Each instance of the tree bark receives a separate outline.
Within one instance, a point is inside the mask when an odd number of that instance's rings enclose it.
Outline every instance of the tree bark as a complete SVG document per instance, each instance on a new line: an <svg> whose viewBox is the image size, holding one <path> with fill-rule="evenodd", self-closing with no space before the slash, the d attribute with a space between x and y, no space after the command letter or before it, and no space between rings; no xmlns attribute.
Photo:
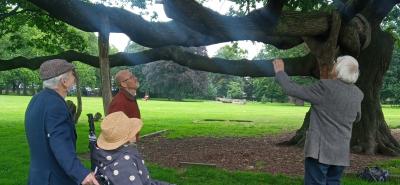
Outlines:
<svg viewBox="0 0 400 185"><path fill-rule="evenodd" d="M391 134L391 132L384 118L380 101L380 94L379 92L382 86L384 75L388 68L392 58L394 43L394 39L389 33L383 32L380 28L378 23L375 23L371 31L371 43L366 49L362 50L358 59L360 70L360 76L356 85L364 92L364 98L362 102L362 114L361 121L353 125L351 144L352 151L358 153L373 154L377 153L396 156L400 155L400 146L398 142ZM304 146L305 138L305 132L308 128L310 119L309 118L310 110L306 115L301 128L297 130L295 136L288 141L281 143L291 145Z"/></svg>
<svg viewBox="0 0 400 185"><path fill-rule="evenodd" d="M389 155L400 155L400 145L391 134L391 132L384 118L380 101L380 90L382 86L384 75L390 64L392 58L394 43L393 37L388 33L382 31L378 24L372 31L372 36L371 45L361 52L359 59L360 63L360 77L357 83L358 87L364 92L364 99L362 103L362 117L360 123L355 123L353 127L352 140L351 144L353 151L369 154L374 154L379 153Z"/></svg>
<svg viewBox="0 0 400 185"><path fill-rule="evenodd" d="M310 13L290 11L282 12L281 15L276 15L262 16L261 12L269 14L271 11L266 7L253 11L249 14L244 16L228 16L222 15L208 8L203 7L202 5L194 0L169 0L164 2L164 9L168 17L172 19L180 22L201 33L218 37L222 36L229 37L246 37L266 35L275 36L294 36L298 37L303 36L315 36L327 32L330 26L329 21L330 16L329 13L323 12L310 12ZM274 17L273 21L266 18Z"/></svg>
<svg viewBox="0 0 400 185"><path fill-rule="evenodd" d="M206 56L197 55L187 51L181 47L169 46L171 47L167 47L147 50L142 52L134 53L119 53L109 56L111 67L120 66L133 66L163 60L168 60L190 68L196 70L240 76L261 77L271 77L275 75L272 64L272 60L249 60L245 59L237 60L228 60L220 58L210 58ZM17 57L9 60L0 60L0 71L24 67L33 70L38 69L43 62L50 59L59 58L72 62L73 61L79 61L97 68L99 67L98 57L74 51L68 51L55 55L42 57L32 58ZM315 58L309 54L308 55L291 58L285 58L285 69L288 74L292 76L312 76L318 78L319 74L318 66Z"/></svg>
<svg viewBox="0 0 400 185"><path fill-rule="evenodd" d="M302 41L299 37L285 36L271 36L256 30L250 29L238 36L234 35L220 35L217 37L198 32L174 20L167 22L149 22L145 20L140 16L123 9L114 7L107 7L101 4L94 4L77 0L59 1L61 0L28 0L40 8L47 11L51 16L78 28L84 31L93 32L101 32L101 26L105 24L104 20L97 19L106 16L109 20L110 32L125 33L133 41L143 46L154 48L172 45L187 46L202 46L237 40L252 40L272 44L277 47L287 49L302 43ZM295 19L288 19L292 22L298 23L303 22L302 16ZM329 30L329 23L324 23L320 30ZM323 17L310 16L316 18L315 22L324 21ZM290 27L289 31L298 32L296 27ZM309 32L315 33L314 29L308 29ZM311 24L314 21L310 20ZM267 27L270 25L263 25ZM304 24L302 26L308 26Z"/></svg>
<svg viewBox="0 0 400 185"><path fill-rule="evenodd" d="M308 112L306 114L302 124L301 128L296 131L295 136L293 136L290 140L279 143L278 145L293 145L301 147L303 147L305 143L306 136L306 132L308 129L310 121L310 119L311 107Z"/></svg>
<svg viewBox="0 0 400 185"><path fill-rule="evenodd" d="M99 32L99 38L98 42L99 48L99 59L100 67L101 81L102 87L101 85L104 113L103 115L107 115L107 111L109 103L110 103L112 98L111 87L110 69L109 58L109 27L108 22L107 20L103 26L102 24L103 27L101 32ZM107 17L103 19L108 19Z"/></svg>
<svg viewBox="0 0 400 185"><path fill-rule="evenodd" d="M76 93L77 99L77 105L78 103L76 113L74 119L75 124L77 124L80 116L82 112L82 100L80 80L79 76L76 72L75 74L76 80L76 87L77 95Z"/></svg>

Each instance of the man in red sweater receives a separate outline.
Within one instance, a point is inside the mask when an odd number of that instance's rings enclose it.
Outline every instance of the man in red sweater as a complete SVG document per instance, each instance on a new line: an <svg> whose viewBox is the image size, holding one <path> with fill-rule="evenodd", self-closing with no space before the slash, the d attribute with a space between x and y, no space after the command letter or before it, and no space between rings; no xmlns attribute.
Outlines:
<svg viewBox="0 0 400 185"><path fill-rule="evenodd" d="M110 114L114 112L121 111L125 113L129 118L136 118L141 119L140 111L137 103L136 96L136 92L139 86L139 84L138 80L135 75L134 75L128 70L120 70L115 76L115 80L119 87L119 91L113 98L108 108L108 113L106 114ZM139 133L137 133L136 136L136 141L139 141Z"/></svg>

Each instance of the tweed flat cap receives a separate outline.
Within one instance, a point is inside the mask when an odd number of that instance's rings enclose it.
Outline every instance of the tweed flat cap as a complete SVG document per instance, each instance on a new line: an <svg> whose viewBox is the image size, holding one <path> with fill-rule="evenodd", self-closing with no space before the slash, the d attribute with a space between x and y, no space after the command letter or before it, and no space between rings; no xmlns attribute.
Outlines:
<svg viewBox="0 0 400 185"><path fill-rule="evenodd" d="M43 80L47 80L58 76L69 71L74 69L75 68L73 64L69 63L65 60L61 59L53 59L51 60L45 61L45 62L41 64L39 72L40 74L40 78Z"/></svg>

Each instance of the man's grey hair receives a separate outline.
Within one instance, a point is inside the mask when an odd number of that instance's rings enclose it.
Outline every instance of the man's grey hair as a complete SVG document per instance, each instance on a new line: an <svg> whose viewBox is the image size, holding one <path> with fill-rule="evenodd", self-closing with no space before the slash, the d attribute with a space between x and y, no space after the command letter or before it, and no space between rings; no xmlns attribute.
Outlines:
<svg viewBox="0 0 400 185"><path fill-rule="evenodd" d="M347 56L342 56L337 58L337 60L335 68L337 75L337 79L338 79L344 82L353 84L354 83L356 82L359 76L359 66L357 61L354 57L346 55Z"/></svg>
<svg viewBox="0 0 400 185"><path fill-rule="evenodd" d="M127 79L121 79L121 75L124 73L129 73L133 75L134 77L134 75L131 70L127 69L125 69L118 71L115 75L115 79L118 86L118 87L122 87L121 84L122 81L125 80Z"/></svg>
<svg viewBox="0 0 400 185"><path fill-rule="evenodd" d="M61 80L68 80L68 72L67 72L65 73L64 73L56 77L48 79L48 80L43 81L43 87L46 88L54 89L59 85L57 84L61 83Z"/></svg>

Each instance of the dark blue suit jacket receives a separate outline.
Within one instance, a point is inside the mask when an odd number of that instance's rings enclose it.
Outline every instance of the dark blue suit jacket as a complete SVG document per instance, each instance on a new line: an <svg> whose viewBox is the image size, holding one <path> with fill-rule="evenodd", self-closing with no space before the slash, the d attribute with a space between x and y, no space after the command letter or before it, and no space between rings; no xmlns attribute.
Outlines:
<svg viewBox="0 0 400 185"><path fill-rule="evenodd" d="M30 167L28 185L67 185L80 184L90 171L84 167L77 157L75 148L76 138L75 128L71 117L68 111L64 98L52 89L45 89L32 98L26 111L25 118L25 126L27 138L30 149Z"/></svg>

